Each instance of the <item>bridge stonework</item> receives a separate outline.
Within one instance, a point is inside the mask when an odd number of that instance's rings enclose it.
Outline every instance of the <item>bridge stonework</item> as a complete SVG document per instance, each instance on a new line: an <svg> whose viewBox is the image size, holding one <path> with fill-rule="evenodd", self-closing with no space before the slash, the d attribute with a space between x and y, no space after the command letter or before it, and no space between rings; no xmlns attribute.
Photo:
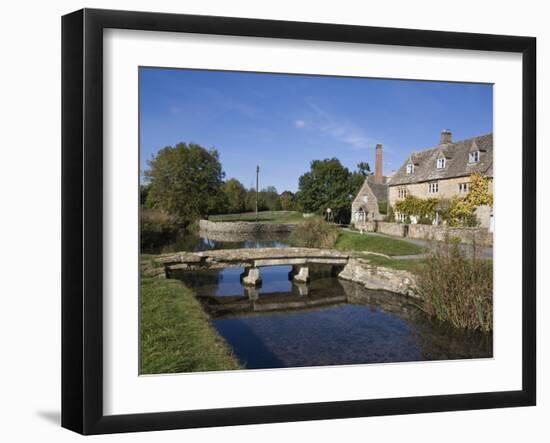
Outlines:
<svg viewBox="0 0 550 443"><path fill-rule="evenodd" d="M153 259L158 269L164 269L165 277L169 276L172 271L189 271L221 269L235 267L244 268L241 278L242 285L255 287L261 285L260 268L264 267L284 265L290 265L294 268L288 276L297 283L306 283L310 280L309 264L321 264L337 266L344 266L348 263L349 255L340 251L314 248L259 248L257 249L244 249L216 250L196 252L182 252L160 255Z"/></svg>

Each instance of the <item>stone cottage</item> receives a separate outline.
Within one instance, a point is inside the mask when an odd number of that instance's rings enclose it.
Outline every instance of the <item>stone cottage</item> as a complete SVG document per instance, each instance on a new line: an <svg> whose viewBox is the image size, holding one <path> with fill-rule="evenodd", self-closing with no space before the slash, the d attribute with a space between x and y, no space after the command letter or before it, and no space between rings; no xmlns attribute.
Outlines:
<svg viewBox="0 0 550 443"><path fill-rule="evenodd" d="M388 181L382 172L382 144L376 145L376 158L374 175L368 175L352 204L352 217L351 222L355 227L360 228L366 221L383 220L385 216L380 211L379 203L383 202L383 205L387 205L388 197Z"/></svg>
<svg viewBox="0 0 550 443"><path fill-rule="evenodd" d="M392 177L388 187L388 204L395 208L395 203L409 195L421 198L432 198L449 199L456 195L465 195L469 190L469 178L471 174L478 173L490 179L489 191L493 193L493 137L492 133L454 142L450 130L444 130L441 135L439 144L432 148L412 153ZM492 230L492 211L488 208L480 207L478 211L478 219L481 226ZM396 213L398 221L402 215Z"/></svg>

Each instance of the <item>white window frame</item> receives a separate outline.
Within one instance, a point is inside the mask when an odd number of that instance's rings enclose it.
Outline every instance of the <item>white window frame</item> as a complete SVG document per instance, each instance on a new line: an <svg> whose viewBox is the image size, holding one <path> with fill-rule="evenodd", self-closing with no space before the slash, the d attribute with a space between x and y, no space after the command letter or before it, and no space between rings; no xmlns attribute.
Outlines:
<svg viewBox="0 0 550 443"><path fill-rule="evenodd" d="M459 183L459 193L465 193L469 192L469 183L467 182L463 182L465 183Z"/></svg>
<svg viewBox="0 0 550 443"><path fill-rule="evenodd" d="M438 186L438 182L432 182L428 183L428 193L431 194L435 194L439 192Z"/></svg>
<svg viewBox="0 0 550 443"><path fill-rule="evenodd" d="M469 163L478 163L480 160L480 151L478 150L469 153Z"/></svg>
<svg viewBox="0 0 550 443"><path fill-rule="evenodd" d="M439 158L437 159L437 163L436 165L437 169L441 169L445 168L446 164L446 160L443 156L443 158Z"/></svg>
<svg viewBox="0 0 550 443"><path fill-rule="evenodd" d="M407 196L408 192L407 193L407 188L401 187L402 188L398 188L398 198L405 198Z"/></svg>
<svg viewBox="0 0 550 443"><path fill-rule="evenodd" d="M408 174L412 174L414 171L414 165L412 163L408 163L410 164L407 164L406 169L406 173Z"/></svg>

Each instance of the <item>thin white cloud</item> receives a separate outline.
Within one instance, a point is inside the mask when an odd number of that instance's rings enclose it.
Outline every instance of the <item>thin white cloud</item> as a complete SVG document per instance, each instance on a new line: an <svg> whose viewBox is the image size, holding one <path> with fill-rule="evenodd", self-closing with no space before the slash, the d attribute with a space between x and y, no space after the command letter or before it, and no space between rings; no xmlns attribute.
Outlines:
<svg viewBox="0 0 550 443"><path fill-rule="evenodd" d="M297 128L304 128L306 126L306 122L304 120L298 119L294 121L294 126Z"/></svg>
<svg viewBox="0 0 550 443"><path fill-rule="evenodd" d="M308 101L308 106L313 110L317 117L318 122L314 126L322 133L338 141L346 144L355 149L365 149L373 147L374 143L373 139L367 135L363 129L353 123L346 120L341 120L333 118L329 113L322 109L317 105Z"/></svg>

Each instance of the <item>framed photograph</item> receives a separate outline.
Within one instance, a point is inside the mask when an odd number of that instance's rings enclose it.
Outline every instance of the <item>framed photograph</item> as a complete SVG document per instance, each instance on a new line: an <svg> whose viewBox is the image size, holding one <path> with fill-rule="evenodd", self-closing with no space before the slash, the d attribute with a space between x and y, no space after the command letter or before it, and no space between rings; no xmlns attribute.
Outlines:
<svg viewBox="0 0 550 443"><path fill-rule="evenodd" d="M62 17L62 426L83 434L93 434L536 405L536 315L535 38L236 18L84 9Z"/></svg>

